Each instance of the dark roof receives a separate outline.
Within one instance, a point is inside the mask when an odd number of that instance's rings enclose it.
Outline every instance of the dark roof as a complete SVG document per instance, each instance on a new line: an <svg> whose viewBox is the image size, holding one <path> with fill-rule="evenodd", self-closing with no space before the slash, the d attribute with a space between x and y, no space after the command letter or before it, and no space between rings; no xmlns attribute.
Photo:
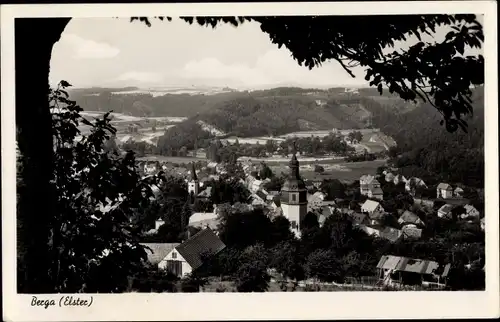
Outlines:
<svg viewBox="0 0 500 322"><path fill-rule="evenodd" d="M379 187L374 187L376 188L371 188L372 195L373 194L383 194L383 190Z"/></svg>
<svg viewBox="0 0 500 322"><path fill-rule="evenodd" d="M157 264L162 260L176 247L180 245L179 243L141 243L141 245L147 247L145 250L147 254L148 260L151 264L155 265Z"/></svg>
<svg viewBox="0 0 500 322"><path fill-rule="evenodd" d="M191 165L190 180L192 181L196 181L198 180L197 176L194 162L192 162Z"/></svg>
<svg viewBox="0 0 500 322"><path fill-rule="evenodd" d="M263 200L266 200L267 198L266 194L263 192L259 190L260 191L255 192L257 193L255 194Z"/></svg>
<svg viewBox="0 0 500 322"><path fill-rule="evenodd" d="M210 228L206 228L193 236L180 245L175 248L192 268L194 270L201 266L203 263L202 259L202 255L214 255L218 253L223 250L226 246Z"/></svg>
<svg viewBox="0 0 500 322"><path fill-rule="evenodd" d="M419 217L415 214L414 213L407 210L404 212L399 219L400 222L417 224L421 224L422 223Z"/></svg>
<svg viewBox="0 0 500 322"><path fill-rule="evenodd" d="M367 218L367 215L365 214L354 212L349 215L351 219L354 224L363 224Z"/></svg>

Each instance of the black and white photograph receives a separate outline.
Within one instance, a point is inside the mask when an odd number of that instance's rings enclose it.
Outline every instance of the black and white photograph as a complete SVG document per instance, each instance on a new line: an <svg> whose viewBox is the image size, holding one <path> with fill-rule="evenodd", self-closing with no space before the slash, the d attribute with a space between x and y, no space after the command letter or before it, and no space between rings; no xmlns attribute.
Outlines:
<svg viewBox="0 0 500 322"><path fill-rule="evenodd" d="M441 299L474 291L490 296L488 301L471 300L469 304L498 302L498 152L497 115L496 30L486 28L488 18L496 23L496 2L479 1L448 11L411 10L411 0L404 12L380 12L375 3L353 3L353 12L343 10L300 14L298 9L312 4L274 3L276 9L259 12L236 5L218 10L208 4L195 11L196 3L150 11L119 10L120 5L111 5L92 16L83 13L48 10L14 17L2 22L2 55L13 58L9 66L2 57L2 201L13 205L2 209L3 245L10 245L2 260L12 271L2 276L13 295L23 295L8 321L25 308L52 316L104 306L101 295L178 297L181 293L197 293L197 302L231 299L230 294L290 293L301 298L292 305L308 305L306 292L367 300L381 296L437 296ZM133 299L118 305L115 310L132 310ZM165 300L165 310L188 310ZM361 304L351 304L353 318ZM191 315L180 315L163 317L179 320ZM494 52L485 53L488 41ZM412 305L416 315L423 307Z"/></svg>

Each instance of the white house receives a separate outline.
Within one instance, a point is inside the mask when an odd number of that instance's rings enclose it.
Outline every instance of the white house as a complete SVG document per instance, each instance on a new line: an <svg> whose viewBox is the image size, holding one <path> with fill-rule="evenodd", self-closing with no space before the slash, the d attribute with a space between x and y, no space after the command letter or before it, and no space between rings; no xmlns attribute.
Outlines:
<svg viewBox="0 0 500 322"><path fill-rule="evenodd" d="M155 230L157 230L165 223L163 219L159 218L155 221Z"/></svg>
<svg viewBox="0 0 500 322"><path fill-rule="evenodd" d="M180 277L184 277L200 267L204 264L205 256L215 256L226 247L225 245L210 228L207 228L202 230L187 240L170 251L158 264L158 269L165 269Z"/></svg>
<svg viewBox="0 0 500 322"><path fill-rule="evenodd" d="M369 191L370 188L377 186L377 182L378 183L378 187L380 187L380 183L377 181L374 186L373 184L375 180L376 181L375 177L371 175L364 175L360 177L360 193L363 195L367 195Z"/></svg>
<svg viewBox="0 0 500 322"><path fill-rule="evenodd" d="M479 212L474 206L470 205L466 205L464 206L465 212L461 216L462 219L477 218L481 215L480 214Z"/></svg>
<svg viewBox="0 0 500 322"><path fill-rule="evenodd" d="M437 187L437 198L441 198L445 199L452 198L453 196L453 190L451 186L447 183L440 183Z"/></svg>
<svg viewBox="0 0 500 322"><path fill-rule="evenodd" d="M371 200L366 200L361 207L361 211L370 215L372 215L378 213L383 214L386 212L385 211L379 202Z"/></svg>
<svg viewBox="0 0 500 322"><path fill-rule="evenodd" d="M480 224L481 230L483 230L484 232L485 228L485 218L483 218L480 220Z"/></svg>

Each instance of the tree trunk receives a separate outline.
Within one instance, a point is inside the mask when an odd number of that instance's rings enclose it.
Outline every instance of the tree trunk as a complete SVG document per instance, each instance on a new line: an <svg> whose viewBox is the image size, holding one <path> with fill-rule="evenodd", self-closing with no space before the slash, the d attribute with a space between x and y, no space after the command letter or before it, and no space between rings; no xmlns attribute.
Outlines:
<svg viewBox="0 0 500 322"><path fill-rule="evenodd" d="M18 224L17 235L18 263L18 293L47 293L54 292L54 285L49 273L53 264L49 246L51 242L50 231L54 215L55 195L51 187L50 182L53 172L53 148L51 118L48 101L48 80L52 47L59 39L61 34L70 18L16 18L15 23L16 115L17 138L19 149L23 157L22 163L23 169L21 174L24 186L19 193L17 220Z"/></svg>

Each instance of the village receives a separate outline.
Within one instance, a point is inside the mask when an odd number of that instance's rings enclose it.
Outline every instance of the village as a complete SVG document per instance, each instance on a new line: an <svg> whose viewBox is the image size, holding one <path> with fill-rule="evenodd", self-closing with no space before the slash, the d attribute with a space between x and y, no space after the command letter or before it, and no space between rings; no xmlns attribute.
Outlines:
<svg viewBox="0 0 500 322"><path fill-rule="evenodd" d="M428 231L429 221L458 222L474 231L485 230L484 210L476 208L465 195L469 188L459 184L440 183L429 187L422 179L415 177L407 178L398 173L398 169L390 166L380 167L376 173L367 173L351 184L345 186L344 198L333 198L328 191L328 183L332 178L315 177L308 179L302 177L295 149L288 164L289 173L282 176L280 184L276 184L277 180L268 166L262 161L243 160L237 162L238 171L226 163L209 162L203 165L191 163L185 171L172 171L170 167L157 161L139 161L139 170L147 177L161 172L182 178L191 204L199 206L191 208L187 226L196 233L174 243L142 243L148 248L148 261L159 270L165 270L181 278L190 276L200 268L208 257L216 257L227 247L218 236L221 223L221 209L227 206L215 203L213 182L227 180L238 183L246 190L248 199L228 206L248 211L261 210L271 220L281 216L289 221L290 230L297 239L301 238L302 224L307 216L313 215L321 228L330 217L346 216L354 229L361 231L372 238L384 240L393 244L403 241L433 240L432 232ZM448 289L447 281L452 263L441 263L421 257L417 258L382 254L372 276L346 277L343 284L332 282L326 283L312 279L298 281L296 285L331 285L341 288L382 289L386 288L401 289ZM154 235L166 224L161 215L144 235ZM484 272L484 258L471 260L467 267L481 265ZM273 282L283 278L272 269L268 269ZM159 188L155 186L153 190L159 193Z"/></svg>

